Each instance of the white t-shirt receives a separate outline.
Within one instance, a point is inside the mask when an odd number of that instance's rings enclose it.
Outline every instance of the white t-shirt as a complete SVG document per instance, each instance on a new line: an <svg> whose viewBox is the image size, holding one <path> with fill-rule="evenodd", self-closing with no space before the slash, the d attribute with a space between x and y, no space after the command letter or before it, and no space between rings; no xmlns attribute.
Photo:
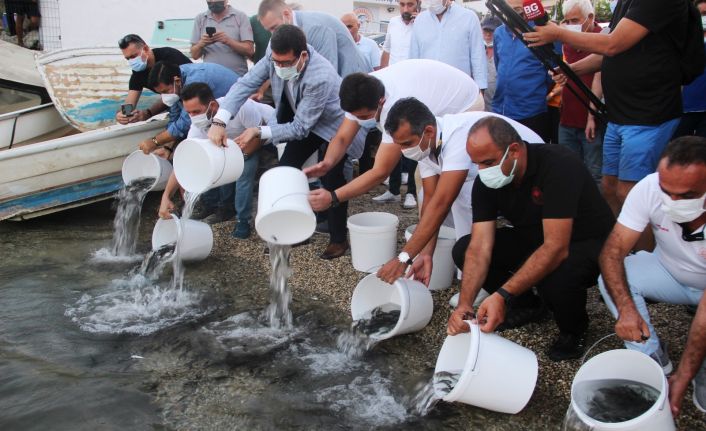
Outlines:
<svg viewBox="0 0 706 431"><path fill-rule="evenodd" d="M636 184L627 197L617 221L624 226L634 231L641 232L650 224L657 244L654 253L664 267L677 281L683 285L702 290L706 290L706 241L687 242L682 239L682 228L661 210L662 201L658 173L652 173ZM704 226L700 226L696 231L700 231Z"/></svg>
<svg viewBox="0 0 706 431"><path fill-rule="evenodd" d="M466 148L468 133L471 127L482 118L489 116L494 116L502 118L510 123L520 135L522 139L528 142L541 142L541 138L529 128L513 120L498 114L483 112L465 112L458 114L451 114L437 117L437 145L440 140L441 144L438 160L438 164L428 157L418 162L421 177L426 178L450 171L468 170L467 178L451 208L457 238L467 235L470 231L472 223L472 213L471 202L473 182L478 173L477 165L472 162Z"/></svg>
<svg viewBox="0 0 706 431"><path fill-rule="evenodd" d="M383 51L390 53L389 61L389 65L392 65L409 58L412 34L413 21L406 25L402 20L400 16L396 16L390 19L383 47Z"/></svg>
<svg viewBox="0 0 706 431"><path fill-rule="evenodd" d="M248 128L261 126L268 123L274 112L274 108L268 105L256 102L249 98L242 106L238 113L226 123L226 134L227 138L232 139L236 138ZM196 138L203 139L207 138L208 130L203 130L198 128L192 124L188 133L187 138ZM217 101L221 106L225 98L218 98Z"/></svg>
<svg viewBox="0 0 706 431"><path fill-rule="evenodd" d="M426 105L435 116L460 113L469 109L479 96L479 87L468 75L453 67L434 60L422 59L409 59L371 73L370 74L383 82L385 89L385 102L382 108L380 117L379 128L383 129L388 114L394 103L403 98L414 97ZM382 143L393 143L390 135L383 131ZM347 112L345 116L355 122L355 117Z"/></svg>
<svg viewBox="0 0 706 431"><path fill-rule="evenodd" d="M361 36L359 41L355 43L359 51L370 67L372 69L378 68L380 65L381 56L381 52L379 47L375 41L365 36Z"/></svg>

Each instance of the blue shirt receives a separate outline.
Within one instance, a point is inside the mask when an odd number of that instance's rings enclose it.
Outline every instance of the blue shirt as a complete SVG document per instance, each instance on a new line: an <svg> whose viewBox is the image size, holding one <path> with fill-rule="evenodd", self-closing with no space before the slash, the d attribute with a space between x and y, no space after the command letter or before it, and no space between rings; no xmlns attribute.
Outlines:
<svg viewBox="0 0 706 431"><path fill-rule="evenodd" d="M704 72L690 84L684 87L682 95L683 101L683 110L685 113L694 112L702 112L706 111L706 72Z"/></svg>
<svg viewBox="0 0 706 431"><path fill-rule="evenodd" d="M409 58L414 59L432 59L448 64L470 75L482 90L487 88L487 62L480 23L476 13L470 10L452 3L440 20L433 14L427 10L419 14L414 21Z"/></svg>
<svg viewBox="0 0 706 431"><path fill-rule="evenodd" d="M213 63L190 63L188 64L180 65L182 88L189 84L199 82L206 83L210 88L216 98L224 97L239 78L237 74L231 70L219 64ZM189 115L183 108L183 102L180 100L169 108L169 118L167 130L172 137L182 139L187 136L191 123Z"/></svg>
<svg viewBox="0 0 706 431"><path fill-rule="evenodd" d="M493 112L506 116L515 120L523 120L540 114L547 111L547 104L546 97L549 89L553 82L544 66L532 53L506 26L502 25L495 30L494 37L494 59L497 71L496 90L492 104Z"/></svg>

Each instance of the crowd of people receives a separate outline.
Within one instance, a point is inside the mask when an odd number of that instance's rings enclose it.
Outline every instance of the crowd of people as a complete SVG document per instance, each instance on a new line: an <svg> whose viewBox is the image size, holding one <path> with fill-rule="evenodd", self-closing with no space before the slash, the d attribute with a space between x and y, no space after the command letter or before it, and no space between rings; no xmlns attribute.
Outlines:
<svg viewBox="0 0 706 431"><path fill-rule="evenodd" d="M677 415L689 383L694 380L694 405L706 412L706 239L706 74L706 0L611 0L611 22L599 24L591 0L564 0L560 22L529 23L532 31L519 32L494 16L483 17L449 0L399 0L382 48L360 33L358 18L352 13L337 18L325 13L297 9L280 0L262 0L256 15L249 18L223 0L206 0L208 10L195 17L190 56L204 62L194 63L174 48L151 48L137 35L127 35L118 43L133 71L126 103L135 106L144 88L161 94L161 101L144 110L115 114L119 124L142 121L168 109L170 118L166 130L139 144L141 150L169 158L180 140L191 137L209 138L214 145L238 144L245 157L245 170L237 182L204 193L195 217L214 223L236 219L233 236L241 240L251 236L252 202L259 155L271 143L287 143L278 164L300 168L314 154L319 162L303 170L321 183L310 192L309 202L320 218L317 230L328 232L330 241L319 257L332 260L347 253L347 202L386 182L390 188L374 202L398 202L406 208L419 208L419 225L399 255L380 268L377 276L389 283L406 274L429 283L437 234L442 223L453 225L458 239L452 255L463 275L456 308L447 322L450 335L468 330L464 321L473 315L485 332L518 327L552 314L560 333L546 354L553 361L581 358L588 326L587 290L598 285L626 347L647 353L670 375L671 410ZM692 305L696 310L684 352L676 370L651 324L647 301ZM607 107L605 119L573 80L557 69L548 70L530 48L546 45L556 52ZM179 185L173 175L164 193L159 216L169 217ZM524 19L523 0L505 0ZM358 175L353 179L351 160L358 161Z"/></svg>

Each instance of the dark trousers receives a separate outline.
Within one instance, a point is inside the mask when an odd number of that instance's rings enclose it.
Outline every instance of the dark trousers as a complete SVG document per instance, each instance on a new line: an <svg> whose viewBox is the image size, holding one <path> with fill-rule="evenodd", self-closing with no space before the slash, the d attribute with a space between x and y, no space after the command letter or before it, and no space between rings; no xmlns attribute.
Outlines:
<svg viewBox="0 0 706 431"><path fill-rule="evenodd" d="M605 239L587 239L587 240L571 242L568 257L551 273L538 283L536 287L540 297L552 312L557 325L562 333L581 334L588 328L588 315L586 311L587 288L595 286L599 275L598 257ZM519 269L539 245L531 244L513 228L496 229L495 242L487 277L482 287L491 294L500 287ZM458 240L452 251L455 263L462 271L466 250L470 241L470 234ZM512 306L527 306L534 296L526 293L513 299Z"/></svg>
<svg viewBox="0 0 706 431"><path fill-rule="evenodd" d="M301 140L295 141L289 141L279 162L279 166L288 166L300 169L309 157L320 149L325 152L328 142L313 133L309 133L307 137ZM327 212L330 236L330 242L337 243L345 242L347 238L347 226L346 228L348 203L344 202L335 208L330 208ZM326 190L332 191L346 184L346 182L343 171L346 158L345 157L325 175L320 179L323 185Z"/></svg>
<svg viewBox="0 0 706 431"><path fill-rule="evenodd" d="M673 138L684 136L691 136L693 135L702 137L706 137L706 112L694 112L690 113L684 113L681 118L680 122L674 134Z"/></svg>
<svg viewBox="0 0 706 431"><path fill-rule="evenodd" d="M518 122L526 126L532 130L536 133L542 138L545 143L549 143L552 139L551 126L551 121L550 117L549 112L544 112L535 116L523 119L517 119Z"/></svg>
<svg viewBox="0 0 706 431"><path fill-rule="evenodd" d="M413 194L416 198L416 191L415 172L418 162L402 156L398 163L390 174L389 185L389 189L392 194L396 195L400 195L401 179L401 175L403 171L408 173L407 192Z"/></svg>
<svg viewBox="0 0 706 431"><path fill-rule="evenodd" d="M359 176L366 172L372 168L374 163L374 159L372 153L377 150L381 142L382 134L377 128L373 128L366 136L365 144L364 148L363 153L359 159Z"/></svg>

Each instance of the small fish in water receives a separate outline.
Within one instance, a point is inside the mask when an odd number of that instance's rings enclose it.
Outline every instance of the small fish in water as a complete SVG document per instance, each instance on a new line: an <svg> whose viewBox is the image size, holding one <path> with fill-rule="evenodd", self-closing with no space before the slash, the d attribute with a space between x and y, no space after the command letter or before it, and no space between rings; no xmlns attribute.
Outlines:
<svg viewBox="0 0 706 431"><path fill-rule="evenodd" d="M433 384L435 392L439 398L442 398L450 393L456 385L460 379L462 373L461 369L457 371L441 371L434 374L433 379Z"/></svg>
<svg viewBox="0 0 706 431"><path fill-rule="evenodd" d="M401 312L400 307L395 304L385 304L371 310L368 318L367 316L354 322L352 326L352 331L370 336L371 335L381 335L391 331L398 323Z"/></svg>
<svg viewBox="0 0 706 431"><path fill-rule="evenodd" d="M152 250L144 259L139 270L139 273L148 277L149 278L160 275L156 272L161 272L162 265L168 261L172 257L176 247L176 243L169 243L163 245L156 250Z"/></svg>
<svg viewBox="0 0 706 431"><path fill-rule="evenodd" d="M578 401L579 407L590 417L605 423L617 423L631 420L643 414L653 406L661 393L655 388L640 382L621 379L603 379L580 382L576 385L575 393L583 395Z"/></svg>

